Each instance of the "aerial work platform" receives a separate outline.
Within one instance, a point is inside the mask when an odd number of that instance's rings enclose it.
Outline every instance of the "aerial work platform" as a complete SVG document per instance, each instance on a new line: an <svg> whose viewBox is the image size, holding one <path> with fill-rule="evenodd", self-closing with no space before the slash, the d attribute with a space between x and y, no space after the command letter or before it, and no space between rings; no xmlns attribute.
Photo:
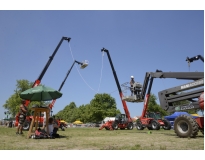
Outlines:
<svg viewBox="0 0 205 160"><path fill-rule="evenodd" d="M124 97L123 95L122 100L124 100L128 102L132 102L139 103L144 101L144 99L142 99L141 94L141 90L142 86L139 82L135 82L133 86L134 87L130 87L128 86L129 82L127 82L121 85L124 89L123 88ZM128 94L132 93L130 92L133 92L133 95L128 95Z"/></svg>
<svg viewBox="0 0 205 160"><path fill-rule="evenodd" d="M124 100L128 102L134 102L139 103L144 101L144 99L139 98L138 99L136 95L132 96L124 96L123 95L122 100Z"/></svg>

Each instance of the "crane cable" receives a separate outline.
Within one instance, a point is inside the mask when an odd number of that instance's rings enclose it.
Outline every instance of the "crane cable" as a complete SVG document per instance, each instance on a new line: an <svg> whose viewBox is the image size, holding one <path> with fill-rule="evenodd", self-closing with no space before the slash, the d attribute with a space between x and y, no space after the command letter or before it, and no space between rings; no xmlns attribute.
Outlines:
<svg viewBox="0 0 205 160"><path fill-rule="evenodd" d="M103 50L102 57L102 62L101 73L99 85L97 94L98 93L99 93L100 86L101 84L102 76L103 66L103 62L104 52Z"/></svg>
<svg viewBox="0 0 205 160"><path fill-rule="evenodd" d="M95 91L85 80L82 76L77 66L75 66L80 76L87 86L96 93L100 92L99 91L100 86L102 77L103 63L103 61L104 51L102 57L102 61L101 74L100 81L98 89L98 91ZM73 58L73 62L75 60L73 55L72 52L71 47L69 42L69 46L72 58Z"/></svg>

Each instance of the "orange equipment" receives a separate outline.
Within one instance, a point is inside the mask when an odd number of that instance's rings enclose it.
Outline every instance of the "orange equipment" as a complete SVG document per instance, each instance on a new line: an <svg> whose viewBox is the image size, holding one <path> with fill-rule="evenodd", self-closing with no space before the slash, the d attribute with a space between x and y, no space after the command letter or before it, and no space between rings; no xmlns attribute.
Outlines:
<svg viewBox="0 0 205 160"><path fill-rule="evenodd" d="M123 108L125 112L125 114L120 114L115 117L115 121L109 121L104 124L100 129L100 130L106 127L106 129L110 129L111 128L117 130L118 128L123 129L127 128L128 130L132 130L134 125L127 106L125 101L122 99L123 95L116 73L110 56L109 51L107 49L103 48L102 50L101 48L101 52L106 52L112 69L115 81L116 82L119 93L123 106Z"/></svg>
<svg viewBox="0 0 205 160"><path fill-rule="evenodd" d="M62 37L59 43L51 56L50 56L48 61L41 73L38 78L34 83L32 86L32 88L36 87L37 86L41 83L41 81L49 66L58 50L61 45L64 39L65 40L69 42L71 38L66 37ZM30 124L31 121L28 120L31 120L32 117L26 117L27 121L29 121L29 122L24 124L26 124L26 127L23 127L23 130L28 130L28 123ZM16 125L18 125L19 117L19 112L16 116ZM30 102L29 100L26 100L26 103L25 105L27 108Z"/></svg>

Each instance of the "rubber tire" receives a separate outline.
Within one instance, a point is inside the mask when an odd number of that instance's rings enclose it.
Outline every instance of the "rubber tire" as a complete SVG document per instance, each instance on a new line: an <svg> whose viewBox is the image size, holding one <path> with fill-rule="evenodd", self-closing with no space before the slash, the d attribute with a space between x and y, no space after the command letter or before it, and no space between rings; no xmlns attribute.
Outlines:
<svg viewBox="0 0 205 160"><path fill-rule="evenodd" d="M30 127L30 123L32 122L26 121L25 121L23 126L23 130L26 131L28 131Z"/></svg>
<svg viewBox="0 0 205 160"><path fill-rule="evenodd" d="M129 122L127 126L128 131L129 130L133 130L134 126L132 122Z"/></svg>
<svg viewBox="0 0 205 160"><path fill-rule="evenodd" d="M169 121L165 119L163 120L164 124L163 129L166 130L170 130L171 129L171 125L170 121Z"/></svg>
<svg viewBox="0 0 205 160"><path fill-rule="evenodd" d="M149 130L153 130L152 127L148 127L147 125L147 129Z"/></svg>
<svg viewBox="0 0 205 160"><path fill-rule="evenodd" d="M110 130L110 128L109 127L105 127L106 130Z"/></svg>
<svg viewBox="0 0 205 160"><path fill-rule="evenodd" d="M159 130L160 129L160 125L158 121L156 120L152 120L151 122L151 126L152 130Z"/></svg>
<svg viewBox="0 0 205 160"><path fill-rule="evenodd" d="M197 133L198 135L199 128L197 123L195 119L194 119L190 116L185 115L181 115L177 117L174 122L174 130L177 136L181 138L186 138L188 137L192 138L196 137Z"/></svg>
<svg viewBox="0 0 205 160"><path fill-rule="evenodd" d="M137 131L138 130L144 130L145 127L143 127L141 121L138 120L136 124Z"/></svg>
<svg viewBox="0 0 205 160"><path fill-rule="evenodd" d="M118 130L118 123L114 121L112 124L113 131L114 130Z"/></svg>

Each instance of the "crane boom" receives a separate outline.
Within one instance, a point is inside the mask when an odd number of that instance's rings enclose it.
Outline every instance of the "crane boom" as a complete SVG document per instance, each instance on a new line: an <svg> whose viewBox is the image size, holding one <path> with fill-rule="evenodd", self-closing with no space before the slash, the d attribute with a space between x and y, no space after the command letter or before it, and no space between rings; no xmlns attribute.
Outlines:
<svg viewBox="0 0 205 160"><path fill-rule="evenodd" d="M117 86L120 96L123 106L123 108L125 112L127 118L130 119L131 119L129 111L127 106L126 101L125 101L122 99L123 95L119 82L117 75L112 62L109 52L107 49L104 48L102 49L101 50L102 53L103 51L106 52L111 66L115 81L117 85Z"/></svg>
<svg viewBox="0 0 205 160"><path fill-rule="evenodd" d="M39 85L40 84L43 77L52 61L57 52L63 41L63 40L67 40L69 43L71 38L67 37L62 37L60 41L54 51L52 55L50 56L48 61L42 71L37 79L37 81L36 79L32 86L32 88L33 88ZM30 102L29 100L26 100L26 102L25 106L28 106Z"/></svg>

